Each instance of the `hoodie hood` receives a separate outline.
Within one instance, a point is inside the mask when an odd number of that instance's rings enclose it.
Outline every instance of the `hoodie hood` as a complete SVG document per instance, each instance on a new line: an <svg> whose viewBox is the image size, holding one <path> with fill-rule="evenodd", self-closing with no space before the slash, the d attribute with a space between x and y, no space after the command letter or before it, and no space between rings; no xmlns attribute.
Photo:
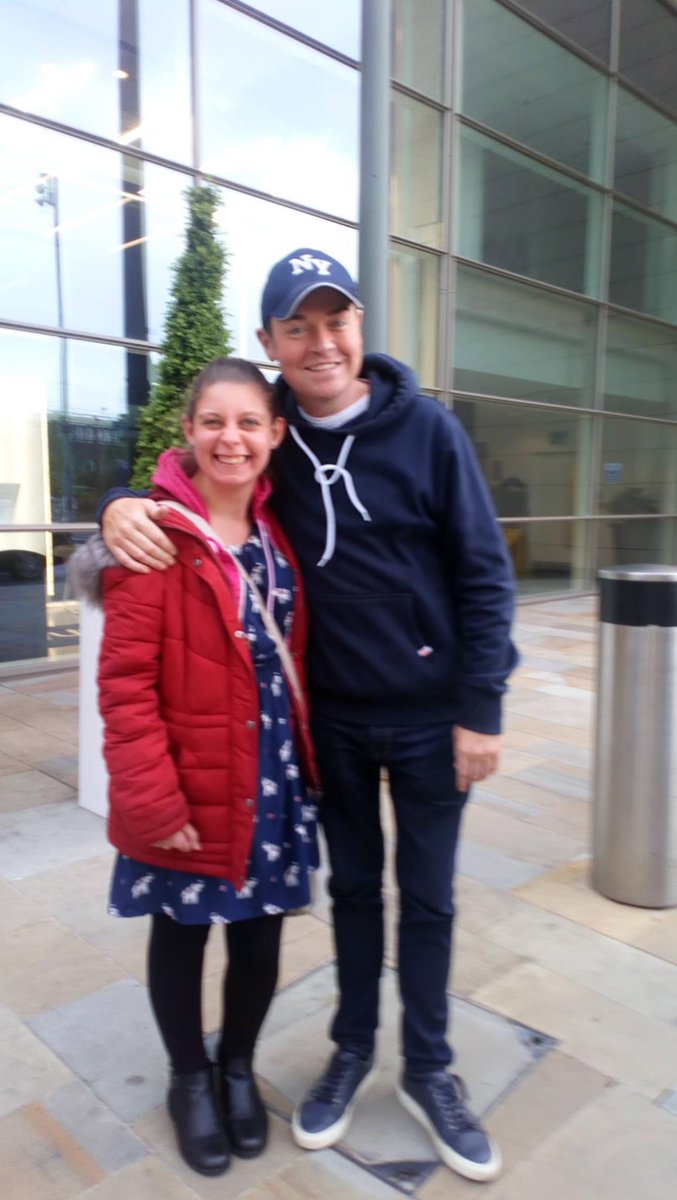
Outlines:
<svg viewBox="0 0 677 1200"><path fill-rule="evenodd" d="M332 489L338 484L342 485L350 504L364 522L371 522L370 512L359 496L349 465L349 457L356 439L379 434L384 427L399 418L404 408L416 398L418 392L417 377L409 367L385 355L366 355L360 376L369 383L369 409L336 429L321 429L322 435L331 439L330 461L324 463L308 442L308 432L317 430L304 420L299 410L296 395L281 376L276 384L276 400L289 425L289 435L312 465L314 479L320 490L325 520L325 538L323 551L316 565L323 568L332 559L336 548L337 524Z"/></svg>
<svg viewBox="0 0 677 1200"><path fill-rule="evenodd" d="M369 383L370 402L368 411L337 429L325 431L343 440L347 431L361 434L378 430L399 416L403 407L412 402L418 394L418 382L414 371L406 365L386 355L367 354L364 359L360 377ZM281 412L291 427L304 427L303 418L299 411L297 397L281 375L275 385L275 398Z"/></svg>
<svg viewBox="0 0 677 1200"><path fill-rule="evenodd" d="M168 496L183 504L209 522L209 513L204 499L192 481L192 475L195 469L193 456L189 450L173 448L162 453L152 478L153 487L151 493L152 498L160 501L163 496ZM260 476L256 483L252 499L252 516L256 522L261 518L263 507L272 490L270 482L266 476Z"/></svg>

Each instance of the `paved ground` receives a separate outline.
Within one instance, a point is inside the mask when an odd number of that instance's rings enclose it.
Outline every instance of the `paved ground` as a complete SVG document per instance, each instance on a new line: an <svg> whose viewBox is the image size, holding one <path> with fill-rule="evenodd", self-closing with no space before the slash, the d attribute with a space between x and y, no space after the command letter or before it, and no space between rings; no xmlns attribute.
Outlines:
<svg viewBox="0 0 677 1200"><path fill-rule="evenodd" d="M335 989L327 902L320 896L314 913L287 921L280 992L265 1028L257 1067L273 1117L271 1147L258 1161L236 1162L220 1180L206 1180L182 1166L163 1105L166 1069L145 994L144 923L107 918L105 900L111 858L101 819L77 807L77 679L74 671L4 683L0 690L0 1148L3 1200L188 1200L194 1197L257 1200L363 1200L407 1195L434 1200L483 1194L486 1200L571 1200L673 1200L677 1175L677 910L655 912L617 905L596 895L589 887L590 746L594 680L593 604L587 599L523 606L517 632L523 658L509 700L503 772L477 790L466 817L458 893L459 909L453 978L454 1042L473 1100L502 1146L506 1170L490 1185L469 1184L437 1164L426 1137L392 1098L397 1062L397 996L391 961L385 974L380 1080L361 1104L346 1142L335 1150L310 1155L295 1148L289 1133L290 1109L327 1054L326 1029ZM217 1026L222 946L216 929L210 941L204 1008L207 1029Z"/></svg>

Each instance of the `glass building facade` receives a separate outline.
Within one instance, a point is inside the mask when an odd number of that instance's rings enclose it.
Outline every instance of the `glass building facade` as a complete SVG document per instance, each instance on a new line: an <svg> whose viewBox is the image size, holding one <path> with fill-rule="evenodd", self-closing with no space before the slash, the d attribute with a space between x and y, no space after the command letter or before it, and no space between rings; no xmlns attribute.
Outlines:
<svg viewBox="0 0 677 1200"><path fill-rule="evenodd" d="M667 0L392 0L388 350L417 368L424 388L453 408L473 439L499 514L523 596L591 588L599 566L632 561L676 561L677 507L677 8ZM0 670L39 660L61 661L77 652L77 606L65 592L66 559L92 523L98 495L128 478L138 417L155 372L173 265L183 246L186 189L198 175L220 190L219 223L228 255L225 309L237 352L259 361L258 298L268 268L285 250L304 244L328 250L357 271L362 0L269 0L265 3L209 0L0 0Z"/></svg>

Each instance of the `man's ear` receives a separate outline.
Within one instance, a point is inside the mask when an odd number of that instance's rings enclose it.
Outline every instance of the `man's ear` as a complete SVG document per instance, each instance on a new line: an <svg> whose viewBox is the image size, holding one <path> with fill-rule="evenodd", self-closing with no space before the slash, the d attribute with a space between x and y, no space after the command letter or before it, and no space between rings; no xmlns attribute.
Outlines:
<svg viewBox="0 0 677 1200"><path fill-rule="evenodd" d="M276 356L273 351L273 343L270 335L264 327L257 330L257 336L270 361L273 362L277 361Z"/></svg>
<svg viewBox="0 0 677 1200"><path fill-rule="evenodd" d="M287 429L287 421L283 418L278 416L274 418L272 425L272 448L274 449L278 447L284 439Z"/></svg>

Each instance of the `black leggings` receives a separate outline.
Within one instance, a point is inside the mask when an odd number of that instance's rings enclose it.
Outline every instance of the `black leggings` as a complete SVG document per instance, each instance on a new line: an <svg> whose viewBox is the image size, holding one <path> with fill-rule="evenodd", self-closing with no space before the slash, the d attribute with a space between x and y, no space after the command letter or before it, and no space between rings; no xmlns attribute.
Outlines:
<svg viewBox="0 0 677 1200"><path fill-rule="evenodd" d="M203 1039L201 1001L203 960L211 925L183 925L160 912L153 915L148 950L149 991L154 1014L174 1071L185 1072L200 1070L208 1065ZM219 1061L232 1057L250 1057L273 996L277 980L282 919L282 914L247 919L224 926L229 960L223 978L223 1006Z"/></svg>

